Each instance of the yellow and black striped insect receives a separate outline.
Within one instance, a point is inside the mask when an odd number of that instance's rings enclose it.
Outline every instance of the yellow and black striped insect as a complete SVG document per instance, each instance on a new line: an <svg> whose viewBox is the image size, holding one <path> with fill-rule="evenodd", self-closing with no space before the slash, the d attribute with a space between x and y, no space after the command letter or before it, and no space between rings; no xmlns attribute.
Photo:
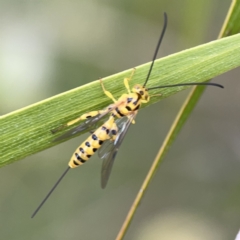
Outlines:
<svg viewBox="0 0 240 240"><path fill-rule="evenodd" d="M53 130L52 133L56 133L64 128L72 125L80 121L85 120L85 122L67 132L54 140L55 141L59 141L68 138L81 132L87 130L91 132L91 135L76 149L69 162L68 167L42 202L32 215L33 218L68 171L72 168L76 168L84 163L99 149L98 154L101 159L103 159L101 174L101 184L102 188L105 188L110 175L111 171L116 155L123 140L131 124L135 122L135 118L142 103L146 103L150 101L150 96L148 92L149 90L161 88L182 86L197 85L210 85L223 88L222 85L214 83L185 83L170 85L151 87L153 88L145 88L148 81L161 43L167 26L167 16L164 12L164 24L153 58L147 77L143 85L138 84L133 87L131 92L129 85L129 82L134 75L135 69L133 69L130 77L124 79L124 84L127 90L127 93L122 95L118 100L108 91L105 88L101 79L100 81L103 91L107 97L113 100L114 103L102 110L98 111L94 111L84 114L78 118L71 121ZM107 119L101 126L96 129L97 122L107 117Z"/></svg>

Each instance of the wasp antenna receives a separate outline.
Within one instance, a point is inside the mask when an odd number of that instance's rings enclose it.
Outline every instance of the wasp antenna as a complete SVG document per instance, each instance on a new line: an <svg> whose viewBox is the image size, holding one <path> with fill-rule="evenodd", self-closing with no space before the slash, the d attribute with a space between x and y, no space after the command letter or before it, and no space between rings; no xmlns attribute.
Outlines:
<svg viewBox="0 0 240 240"><path fill-rule="evenodd" d="M161 88L173 87L184 86L192 86L190 85L199 86L214 86L222 88L224 88L224 86L220 84L214 83L180 83L182 84L177 84L169 85L159 86L146 89L149 90Z"/></svg>
<svg viewBox="0 0 240 240"><path fill-rule="evenodd" d="M144 84L143 87L145 87L148 81L153 67L157 54L159 50L160 45L161 45L162 40L164 36L165 31L167 26L167 15L165 11L164 13L164 23L163 28L161 32L159 40L157 44L157 45L153 58L148 74Z"/></svg>
<svg viewBox="0 0 240 240"><path fill-rule="evenodd" d="M31 218L33 218L37 213L49 197L58 185L63 178L67 173L69 171L70 167L68 167L61 176L49 192L37 208L32 215Z"/></svg>

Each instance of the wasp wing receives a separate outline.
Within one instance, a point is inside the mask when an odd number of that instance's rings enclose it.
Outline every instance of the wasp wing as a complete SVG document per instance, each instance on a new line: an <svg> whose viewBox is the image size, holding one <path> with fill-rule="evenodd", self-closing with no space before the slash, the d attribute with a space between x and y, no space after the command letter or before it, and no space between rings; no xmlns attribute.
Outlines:
<svg viewBox="0 0 240 240"><path fill-rule="evenodd" d="M115 146L115 144L114 146L115 141L109 139L109 140L104 141L104 142L101 147L98 151L98 155L100 159L107 159L108 156ZM117 126L118 130L117 129L117 133L116 140L120 131L123 127L124 124L130 120L125 116L124 117L117 119L115 122ZM109 135L111 138L112 136L111 131Z"/></svg>
<svg viewBox="0 0 240 240"><path fill-rule="evenodd" d="M117 104L113 104L109 106L103 111L104 112L93 117L89 118L84 122L77 126L71 129L62 135L53 140L53 142L55 142L68 138L81 132L86 130L91 131L96 128L97 124L100 120L104 120L107 114L113 110L118 106Z"/></svg>
<svg viewBox="0 0 240 240"><path fill-rule="evenodd" d="M110 140L105 142L103 147L99 151L99 157L103 159L102 167L101 172L101 187L104 188L106 187L112 168L115 158L123 140L129 128L137 113L138 112L132 112L134 113L130 114L128 118L127 117L121 118L116 121L116 123L118 126L118 134L114 142Z"/></svg>

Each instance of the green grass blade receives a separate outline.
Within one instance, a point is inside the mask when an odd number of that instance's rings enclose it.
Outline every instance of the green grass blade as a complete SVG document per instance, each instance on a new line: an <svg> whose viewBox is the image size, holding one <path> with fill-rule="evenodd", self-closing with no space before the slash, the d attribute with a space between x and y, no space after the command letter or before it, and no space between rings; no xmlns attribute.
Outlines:
<svg viewBox="0 0 240 240"><path fill-rule="evenodd" d="M240 23L239 19L240 15L240 0L233 0L226 18L222 28L220 32L219 37L220 38L236 34L240 32Z"/></svg>
<svg viewBox="0 0 240 240"><path fill-rule="evenodd" d="M5 115L0 118L1 151L0 162L0 167L50 147L59 143L51 142L56 136L51 134L50 130L86 112L93 110L101 109L111 103L103 93L98 80L88 84L37 103L27 107ZM232 69L240 66L240 56L239 52L240 46L240 34L234 36L206 44L157 60L154 67L148 87L187 82L202 82L219 75ZM123 78L129 76L132 69L104 78L105 87L117 97L126 91L123 84ZM136 72L130 84L143 83L148 72L150 63L136 67ZM171 88L161 89L162 99L176 93L185 87ZM149 105L161 99L154 97ZM153 94L161 91L157 90L151 94Z"/></svg>

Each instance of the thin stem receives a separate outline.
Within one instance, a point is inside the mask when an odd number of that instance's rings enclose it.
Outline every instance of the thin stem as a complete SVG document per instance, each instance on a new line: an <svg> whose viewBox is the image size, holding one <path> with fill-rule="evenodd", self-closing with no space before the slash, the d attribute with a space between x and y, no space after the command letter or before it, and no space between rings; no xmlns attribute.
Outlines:
<svg viewBox="0 0 240 240"><path fill-rule="evenodd" d="M140 202L145 193L145 191L147 188L152 178L154 173L156 170L158 165L162 160L168 149L167 147L171 141L173 141L172 135L176 135L177 131L178 130L174 127L179 121L181 113L184 111L187 100L184 105L182 107L178 115L168 133L159 151L156 156L148 173L136 197L131 207L123 224L117 236L116 240L120 240L124 237L133 217Z"/></svg>

